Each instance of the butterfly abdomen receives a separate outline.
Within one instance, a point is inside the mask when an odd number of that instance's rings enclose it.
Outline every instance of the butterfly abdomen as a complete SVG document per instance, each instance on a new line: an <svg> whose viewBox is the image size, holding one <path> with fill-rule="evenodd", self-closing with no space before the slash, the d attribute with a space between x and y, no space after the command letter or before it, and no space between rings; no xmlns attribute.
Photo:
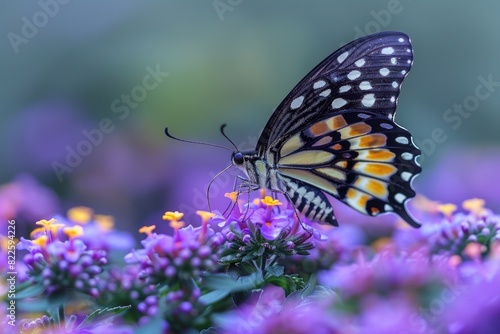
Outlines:
<svg viewBox="0 0 500 334"><path fill-rule="evenodd" d="M332 225L339 226L334 216L333 209L325 195L317 189L295 179L284 177L282 175L281 179L283 182L286 194L296 209L309 219L317 222L330 224Z"/></svg>

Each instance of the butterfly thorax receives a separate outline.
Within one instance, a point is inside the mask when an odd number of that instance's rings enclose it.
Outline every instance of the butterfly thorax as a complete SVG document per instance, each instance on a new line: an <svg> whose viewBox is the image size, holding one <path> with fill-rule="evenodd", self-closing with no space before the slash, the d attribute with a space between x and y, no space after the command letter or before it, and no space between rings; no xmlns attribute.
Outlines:
<svg viewBox="0 0 500 334"><path fill-rule="evenodd" d="M233 153L232 158L233 165L245 173L249 185L258 188L265 188L281 192L283 189L279 182L278 178L276 178L276 171L275 166L271 165L269 159L265 159L260 156L257 151L247 151L245 152L237 152Z"/></svg>

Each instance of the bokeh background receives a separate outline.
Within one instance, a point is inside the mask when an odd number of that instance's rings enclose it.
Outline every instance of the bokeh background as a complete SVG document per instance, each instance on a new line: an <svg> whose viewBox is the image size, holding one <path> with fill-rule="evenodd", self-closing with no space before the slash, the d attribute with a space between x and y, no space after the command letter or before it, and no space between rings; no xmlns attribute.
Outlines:
<svg viewBox="0 0 500 334"><path fill-rule="evenodd" d="M424 153L422 158L423 174L413 182L418 192L433 200L458 203L469 197L483 197L490 208L500 210L500 188L497 174L500 167L500 38L500 2L491 0L478 2L389 0L357 2L337 1L254 1L228 0L197 2L167 1L45 1L2 1L0 13L1 41L0 55L2 91L0 98L2 114L0 179L2 184L0 206L3 214L24 214L25 219L40 219L77 205L90 206L100 213L113 215L124 229L160 221L161 213L167 210L179 210L192 217L196 209L206 209L206 186L213 176L229 164L229 151L176 142L165 137L163 131L166 125L178 137L230 145L219 133L221 123L228 123L227 133L241 149L250 149L273 110L296 83L316 64L343 44L363 35L384 30L402 30L412 38L415 52L414 68L404 83L398 106L397 122L411 131ZM235 172L230 172L215 181L210 194L215 208L223 209L223 193L232 190ZM95 141L89 146L89 135Z"/></svg>

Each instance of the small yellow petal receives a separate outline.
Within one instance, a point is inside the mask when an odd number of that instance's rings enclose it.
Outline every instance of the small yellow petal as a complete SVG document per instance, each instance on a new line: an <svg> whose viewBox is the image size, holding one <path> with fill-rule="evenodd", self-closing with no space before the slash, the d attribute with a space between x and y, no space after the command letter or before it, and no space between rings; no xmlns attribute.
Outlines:
<svg viewBox="0 0 500 334"><path fill-rule="evenodd" d="M230 199L233 203L237 201L239 193L236 191L232 191L234 192L226 193L225 192L224 196Z"/></svg>
<svg viewBox="0 0 500 334"><path fill-rule="evenodd" d="M48 239L49 238L45 235L43 235L39 237L33 240L32 239L32 243L39 246L43 248L46 246Z"/></svg>
<svg viewBox="0 0 500 334"><path fill-rule="evenodd" d="M56 222L56 220L57 219L53 218L49 220L47 220L43 219L38 221L34 224L39 225L40 225L44 227L45 228L47 228L52 224Z"/></svg>
<svg viewBox="0 0 500 334"><path fill-rule="evenodd" d="M447 217L451 217L453 213L457 210L457 206L453 204L449 203L445 204L440 204L437 206L437 210Z"/></svg>
<svg viewBox="0 0 500 334"><path fill-rule="evenodd" d="M51 224L47 229L54 234L56 234L61 228L65 226L64 224Z"/></svg>
<svg viewBox="0 0 500 334"><path fill-rule="evenodd" d="M110 231L113 229L114 225L114 220L113 216L109 215L100 215L98 214L94 216L94 220L99 227L104 231Z"/></svg>
<svg viewBox="0 0 500 334"><path fill-rule="evenodd" d="M81 206L77 207L75 207L68 210L67 215L68 219L69 219L74 222L80 224L85 224L89 222L92 218L93 212L93 210L87 207Z"/></svg>
<svg viewBox="0 0 500 334"><path fill-rule="evenodd" d="M177 211L174 212L168 211L163 215L162 219L164 220L171 221L177 221L181 219L184 215L184 214Z"/></svg>
<svg viewBox="0 0 500 334"><path fill-rule="evenodd" d="M215 214L211 212L199 210L195 212L197 213L195 214L199 215L202 219L202 221L206 223L207 222L212 218L216 215Z"/></svg>
<svg viewBox="0 0 500 334"><path fill-rule="evenodd" d="M139 233L143 233L149 236L150 235L151 235L153 231L156 227L156 225L152 225L150 226L144 226L139 229Z"/></svg>
<svg viewBox="0 0 500 334"><path fill-rule="evenodd" d="M265 198L260 201L265 205L270 206L278 206L283 204L277 199L274 199L270 196L265 196Z"/></svg>
<svg viewBox="0 0 500 334"><path fill-rule="evenodd" d="M37 234L45 234L46 230L44 227L38 227L40 228L36 228L30 233L30 237L33 239L35 238Z"/></svg>
<svg viewBox="0 0 500 334"><path fill-rule="evenodd" d="M485 202L483 199L477 198L474 198L466 200L462 203L462 207L466 210L474 214L481 214L485 210L484 208Z"/></svg>
<svg viewBox="0 0 500 334"><path fill-rule="evenodd" d="M84 231L81 225L76 225L72 227L65 227L63 231L70 239L73 239L80 236L84 234Z"/></svg>
<svg viewBox="0 0 500 334"><path fill-rule="evenodd" d="M178 230L183 227L184 227L185 223L182 221L172 220L169 225L173 228L173 229Z"/></svg>

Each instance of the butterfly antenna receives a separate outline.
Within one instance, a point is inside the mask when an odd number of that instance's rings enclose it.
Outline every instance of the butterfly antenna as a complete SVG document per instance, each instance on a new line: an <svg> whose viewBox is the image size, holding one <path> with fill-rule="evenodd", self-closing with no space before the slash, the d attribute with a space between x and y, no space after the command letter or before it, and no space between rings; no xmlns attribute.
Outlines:
<svg viewBox="0 0 500 334"><path fill-rule="evenodd" d="M209 195L211 186L215 180L225 172L230 169L233 165L229 165L213 177L209 184L207 188L206 194L208 206L210 212L212 211L211 208L210 196Z"/></svg>
<svg viewBox="0 0 500 334"><path fill-rule="evenodd" d="M166 127L165 130L165 135L168 137L178 141L183 142L194 144L198 144L207 146L216 147L231 151L235 151L231 148L230 148L220 145L211 143L207 143L198 141L188 140L175 137L169 133L168 127Z"/></svg>
<svg viewBox="0 0 500 334"><path fill-rule="evenodd" d="M236 151L238 151L238 148L232 140L228 137L224 131L225 128L227 124L222 124L220 128L220 131L223 136L232 144Z"/></svg>

